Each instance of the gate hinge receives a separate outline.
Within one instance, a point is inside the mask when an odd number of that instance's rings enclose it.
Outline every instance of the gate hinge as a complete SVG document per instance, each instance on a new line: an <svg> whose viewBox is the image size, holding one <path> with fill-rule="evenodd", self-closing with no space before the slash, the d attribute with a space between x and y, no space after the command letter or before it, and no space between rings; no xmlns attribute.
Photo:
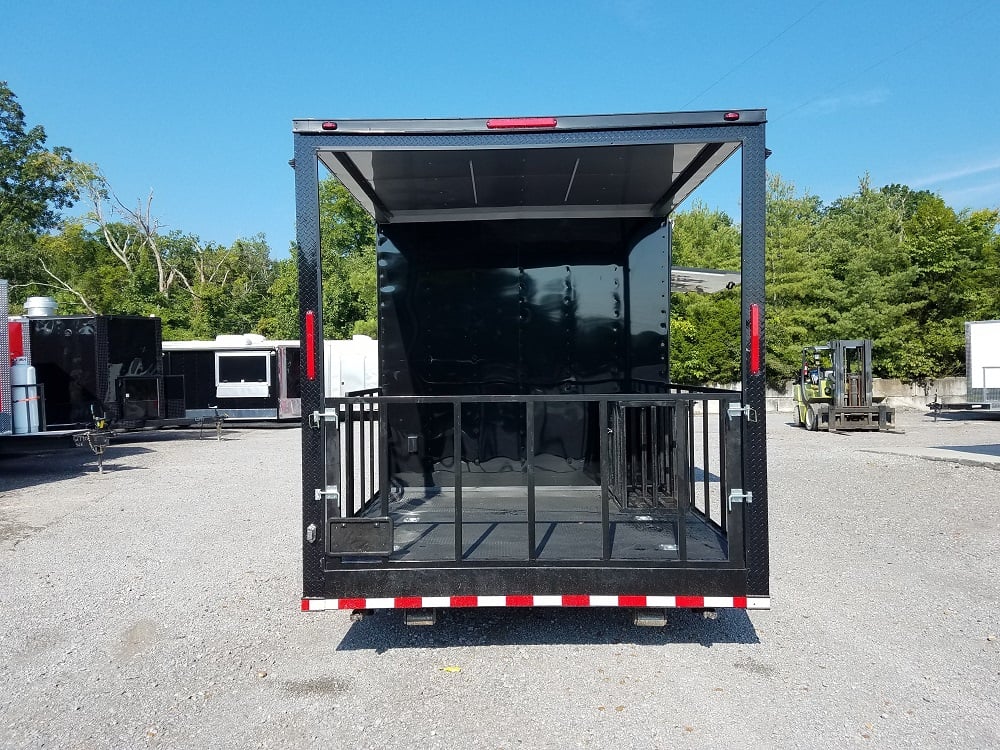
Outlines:
<svg viewBox="0 0 1000 750"><path fill-rule="evenodd" d="M315 543L317 536L317 526L311 522L306 529L305 537L307 542L311 544Z"/></svg>
<svg viewBox="0 0 1000 750"><path fill-rule="evenodd" d="M736 403L730 403L727 408L727 415L729 419L732 419L745 416L748 422L757 423L757 414L756 410L749 406L742 406Z"/></svg>
<svg viewBox="0 0 1000 750"><path fill-rule="evenodd" d="M339 503L340 498L339 489L323 490L317 488L314 490L315 494L315 500L319 501L325 498L333 500L335 502Z"/></svg>
<svg viewBox="0 0 1000 750"><path fill-rule="evenodd" d="M319 429L323 421L331 422L334 427L338 426L339 419L337 411L325 411L321 412L315 411L309 414L308 421L309 426L314 429Z"/></svg>
<svg viewBox="0 0 1000 750"><path fill-rule="evenodd" d="M730 490L728 498L728 509L731 513L733 503L744 503L751 504L753 500L753 493L750 491L745 492L740 488L734 488Z"/></svg>

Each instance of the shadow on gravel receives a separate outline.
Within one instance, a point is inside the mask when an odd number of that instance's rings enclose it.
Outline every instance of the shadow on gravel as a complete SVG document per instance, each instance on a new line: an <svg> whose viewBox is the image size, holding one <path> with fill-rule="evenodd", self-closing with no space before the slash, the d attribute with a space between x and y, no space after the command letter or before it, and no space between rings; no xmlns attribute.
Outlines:
<svg viewBox="0 0 1000 750"><path fill-rule="evenodd" d="M140 430L115 433L112 439L112 447L116 445L133 445L139 443L147 443L151 444L201 440L215 442L216 440L214 429L210 432L206 430L200 439L197 428L192 429L150 430ZM237 437L230 431L224 431L222 437L223 441Z"/></svg>
<svg viewBox="0 0 1000 750"><path fill-rule="evenodd" d="M380 653L402 648L442 648L462 646L589 644L657 646L674 643L693 643L708 647L718 643L756 644L760 641L745 610L721 609L716 620L705 620L700 613L684 609L668 610L666 627L639 627L632 624L632 611L612 608L548 609L515 608L490 610L469 608L439 610L437 624L428 627L406 626L400 610L385 610L353 623L338 647L337 651L358 651L371 650Z"/></svg>
<svg viewBox="0 0 1000 750"><path fill-rule="evenodd" d="M956 411L952 412L944 411L940 412L935 416L933 412L928 412L924 415L934 421L996 421L1000 420L1000 411L984 410L969 410L965 411Z"/></svg>
<svg viewBox="0 0 1000 750"><path fill-rule="evenodd" d="M987 456L1000 457L1000 444L988 444L984 445L948 445L930 446L936 449L983 455Z"/></svg>
<svg viewBox="0 0 1000 750"><path fill-rule="evenodd" d="M75 448L53 453L24 456L0 456L0 492L20 489L52 482L63 481L74 477L98 473L97 459L93 452L85 448ZM104 469L105 473L131 470L137 468L126 465L118 465L119 461L130 456L150 453L151 449L140 446L115 446L114 441L104 454Z"/></svg>

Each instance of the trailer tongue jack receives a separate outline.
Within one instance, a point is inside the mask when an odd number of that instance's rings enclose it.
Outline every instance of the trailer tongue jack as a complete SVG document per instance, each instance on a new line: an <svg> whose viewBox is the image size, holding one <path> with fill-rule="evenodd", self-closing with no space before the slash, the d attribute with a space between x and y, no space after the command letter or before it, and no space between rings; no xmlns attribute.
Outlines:
<svg viewBox="0 0 1000 750"><path fill-rule="evenodd" d="M72 436L77 447L89 447L97 457L99 473L103 473L103 456L110 442L111 432L105 429L97 428Z"/></svg>

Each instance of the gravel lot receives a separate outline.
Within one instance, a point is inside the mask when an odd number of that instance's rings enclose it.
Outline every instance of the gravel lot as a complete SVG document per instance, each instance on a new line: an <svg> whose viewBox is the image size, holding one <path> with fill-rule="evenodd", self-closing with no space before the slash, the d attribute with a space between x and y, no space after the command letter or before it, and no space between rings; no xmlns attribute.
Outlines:
<svg viewBox="0 0 1000 750"><path fill-rule="evenodd" d="M183 431L141 433L115 441L108 451L104 475L84 451L0 462L0 746L15 748L481 747L486 748L908 747L995 748L1000 744L1000 478L995 468L893 453L938 447L938 456L959 445L988 458L1000 447L1000 419L941 419L902 411L899 434L809 434L789 424L789 414L769 414L772 612L724 611L712 622L678 610L665 629L635 628L624 610L458 610L445 612L435 628L407 628L395 612L352 623L345 612L299 612L299 454L297 429L228 429L221 443Z"/></svg>

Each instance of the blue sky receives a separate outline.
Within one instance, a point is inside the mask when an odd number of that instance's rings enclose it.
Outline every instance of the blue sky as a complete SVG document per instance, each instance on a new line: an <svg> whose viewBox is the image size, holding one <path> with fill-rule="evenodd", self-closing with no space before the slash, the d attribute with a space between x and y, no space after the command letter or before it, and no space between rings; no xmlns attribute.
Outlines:
<svg viewBox="0 0 1000 750"><path fill-rule="evenodd" d="M1000 3L903 1L723 2L624 0L597 2L358 2L304 0L294 3L172 2L9 2L0 22L0 77L14 89L30 123L45 126L49 145L69 145L76 159L99 164L120 199L131 205L154 190L153 209L165 229L179 229L222 244L263 231L275 257L284 257L294 232L291 120L296 117L339 118L588 114L762 107L768 110L769 169L827 202L854 191L865 172L875 186L898 182L939 193L955 208L1000 208L1000 43ZM728 167L695 196L731 212L736 210L736 170Z"/></svg>

